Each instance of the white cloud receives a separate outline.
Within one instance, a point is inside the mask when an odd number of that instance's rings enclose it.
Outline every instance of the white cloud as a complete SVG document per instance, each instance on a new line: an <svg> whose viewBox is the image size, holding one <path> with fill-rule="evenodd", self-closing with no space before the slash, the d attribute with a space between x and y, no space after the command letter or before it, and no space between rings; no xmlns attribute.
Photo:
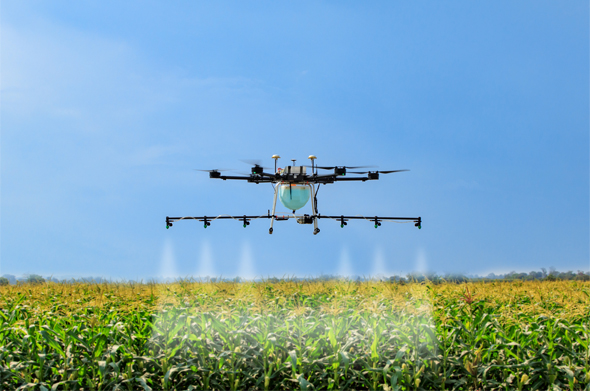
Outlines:
<svg viewBox="0 0 590 391"><path fill-rule="evenodd" d="M94 105L107 96L97 94L97 90L104 92L111 91L110 98L118 98L121 91L125 90L133 80L129 72L132 61L132 52L129 46L120 41L108 40L41 21L36 30L19 29L4 22L1 27L2 41L2 89L4 110L11 114L24 116L36 113L43 113L62 118L79 119L90 110L82 110L89 103Z"/></svg>

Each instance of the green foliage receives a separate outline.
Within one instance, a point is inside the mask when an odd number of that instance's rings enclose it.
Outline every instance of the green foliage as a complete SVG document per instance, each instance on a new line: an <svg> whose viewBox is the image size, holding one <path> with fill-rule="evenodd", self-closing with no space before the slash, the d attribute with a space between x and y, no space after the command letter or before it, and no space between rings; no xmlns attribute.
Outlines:
<svg viewBox="0 0 590 391"><path fill-rule="evenodd" d="M554 274L550 274L545 277L546 282L547 281L557 281L559 278Z"/></svg>
<svg viewBox="0 0 590 391"><path fill-rule="evenodd" d="M10 283L8 279L4 277L0 277L0 286L9 285L9 283Z"/></svg>
<svg viewBox="0 0 590 391"><path fill-rule="evenodd" d="M26 276L25 282L31 284L40 284L45 282L45 280L42 276L34 274L29 274L31 275Z"/></svg>
<svg viewBox="0 0 590 391"><path fill-rule="evenodd" d="M531 282L507 282L451 284L340 281L297 282L289 281L255 283L219 282L197 283L182 281L173 284L91 283L0 286L0 389L95 390L192 390L211 389L310 390L314 389L425 390L540 390L553 389L584 390L590 387L590 283L581 281Z"/></svg>

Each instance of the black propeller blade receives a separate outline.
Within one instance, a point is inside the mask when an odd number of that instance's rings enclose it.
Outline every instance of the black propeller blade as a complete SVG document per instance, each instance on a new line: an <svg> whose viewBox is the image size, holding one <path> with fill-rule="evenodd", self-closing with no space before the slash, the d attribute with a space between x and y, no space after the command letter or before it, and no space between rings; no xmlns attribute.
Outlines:
<svg viewBox="0 0 590 391"><path fill-rule="evenodd" d="M397 172L399 172L410 171L407 169L403 169L399 170L395 170L383 171L378 171L379 173L386 174Z"/></svg>
<svg viewBox="0 0 590 391"><path fill-rule="evenodd" d="M195 169L193 170L204 172L213 172L230 171L234 169L217 169L205 170L199 169Z"/></svg>
<svg viewBox="0 0 590 391"><path fill-rule="evenodd" d="M257 167L262 167L262 168L267 170L271 168L268 167L264 167L260 164L262 164L262 161L258 159L240 159L241 162Z"/></svg>
<svg viewBox="0 0 590 391"><path fill-rule="evenodd" d="M362 174L366 174L370 172L374 172L383 174L387 174L397 172L410 171L406 169L401 169L403 170L397 170L379 171L374 171L356 172L348 172L346 173Z"/></svg>
<svg viewBox="0 0 590 391"><path fill-rule="evenodd" d="M366 168L377 167L375 166L313 166L316 168L327 170L332 170L337 168L352 169L362 168ZM304 167L313 167L308 165L307 165Z"/></svg>

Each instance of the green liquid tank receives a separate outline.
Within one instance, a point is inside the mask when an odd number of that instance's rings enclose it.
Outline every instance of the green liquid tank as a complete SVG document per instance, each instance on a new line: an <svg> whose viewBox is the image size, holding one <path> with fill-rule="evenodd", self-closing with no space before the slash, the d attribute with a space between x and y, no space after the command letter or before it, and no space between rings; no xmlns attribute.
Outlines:
<svg viewBox="0 0 590 391"><path fill-rule="evenodd" d="M305 206L309 199L311 194L309 185L287 184L281 184L279 188L279 198L281 202L287 209L292 210L297 210Z"/></svg>

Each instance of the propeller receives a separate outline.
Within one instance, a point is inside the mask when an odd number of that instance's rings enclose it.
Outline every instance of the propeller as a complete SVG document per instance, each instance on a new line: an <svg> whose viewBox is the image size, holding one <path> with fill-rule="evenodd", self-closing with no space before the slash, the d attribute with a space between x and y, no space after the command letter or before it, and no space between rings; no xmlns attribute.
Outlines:
<svg viewBox="0 0 590 391"><path fill-rule="evenodd" d="M217 169L205 170L199 169L195 169L193 170L204 172L213 172L230 171L234 169Z"/></svg>
<svg viewBox="0 0 590 391"><path fill-rule="evenodd" d="M352 169L365 168L377 167L378 166L374 166L370 165L371 166L315 166L316 168L328 170L332 170L338 168ZM305 166L308 167L312 167L310 166Z"/></svg>
<svg viewBox="0 0 590 391"><path fill-rule="evenodd" d="M209 177L212 178L221 178L221 171L228 171L232 169L215 169L209 170L195 169L196 171L207 172L209 173Z"/></svg>
<svg viewBox="0 0 590 391"><path fill-rule="evenodd" d="M252 175L262 175L264 174L264 170L270 170L270 168L261 166L261 161L256 159L241 159L240 161L244 162L244 163L252 165L251 171Z"/></svg>
<svg viewBox="0 0 590 391"><path fill-rule="evenodd" d="M374 172L382 174L387 174L397 172L410 171L407 169L400 169L402 170L397 170L379 171L374 171L356 172L352 172L350 171L346 173L362 174L366 174L370 172Z"/></svg>
<svg viewBox="0 0 590 391"><path fill-rule="evenodd" d="M254 166L261 167L264 169L271 169L268 167L264 167L260 164L262 164L262 161L258 159L240 159L241 162Z"/></svg>

